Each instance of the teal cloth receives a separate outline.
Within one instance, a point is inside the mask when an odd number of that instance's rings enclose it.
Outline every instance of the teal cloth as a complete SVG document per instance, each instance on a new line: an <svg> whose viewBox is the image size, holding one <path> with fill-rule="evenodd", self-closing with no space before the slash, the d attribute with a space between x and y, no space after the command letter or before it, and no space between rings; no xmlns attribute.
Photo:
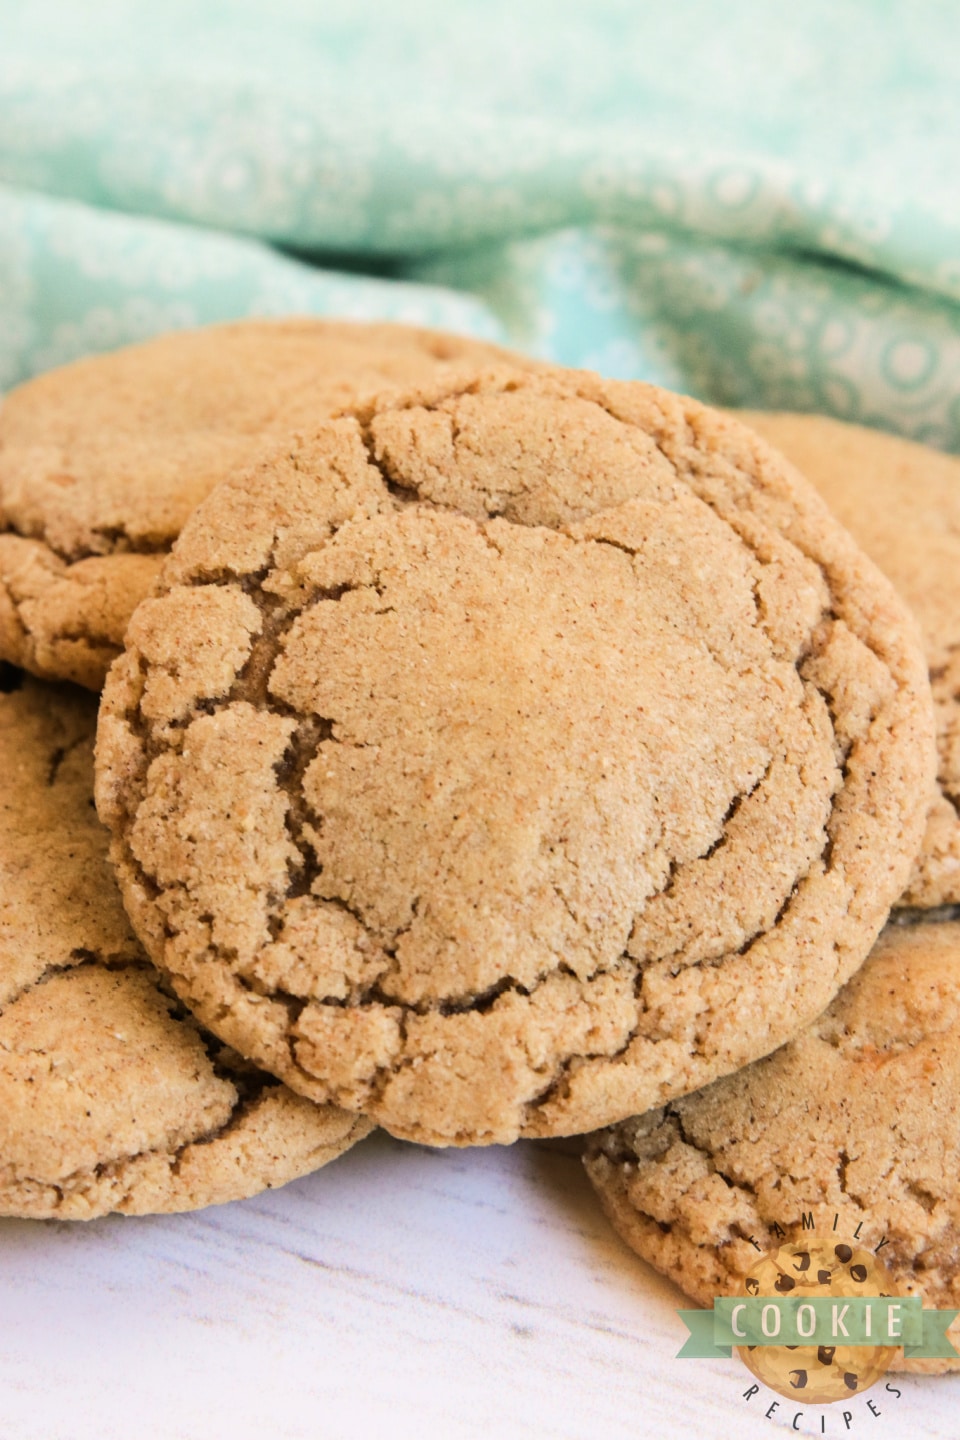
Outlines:
<svg viewBox="0 0 960 1440"><path fill-rule="evenodd" d="M672 0L668 6L644 0L349 0L173 0L148 7L137 0L0 0L0 387L66 360L171 328L235 316L303 311L404 319L504 339L547 358L667 384L718 402L825 411L960 450L960 15L953 0L796 0L789 8L752 0Z"/></svg>

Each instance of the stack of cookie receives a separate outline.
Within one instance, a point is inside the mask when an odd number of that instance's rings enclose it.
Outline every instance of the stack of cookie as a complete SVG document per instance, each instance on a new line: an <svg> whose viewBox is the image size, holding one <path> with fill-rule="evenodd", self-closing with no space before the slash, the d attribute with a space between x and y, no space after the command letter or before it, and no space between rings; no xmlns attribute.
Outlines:
<svg viewBox="0 0 960 1440"><path fill-rule="evenodd" d="M107 856L108 836L93 810L93 756L98 704L89 691L99 692L137 603L152 589L176 534L195 505L222 477L274 450L289 434L373 387L417 383L457 361L489 362L501 353L482 343L400 327L308 321L235 325L169 337L53 372L17 389L0 410L0 1060L0 1214L87 1219L112 1211L131 1213L183 1210L247 1196L316 1169L370 1131L370 1120L332 1105L316 1106L266 1074L200 1026L148 959L127 918Z"/></svg>
<svg viewBox="0 0 960 1440"><path fill-rule="evenodd" d="M592 1131L590 1172L630 1241L696 1291L738 1273L741 1194L722 1157L735 1145L765 1163L740 1091L815 1040L851 1066L889 1051L926 1076L954 1011L926 1003L931 975L948 992L950 940L915 962L889 1013L865 994L897 939L860 969L905 889L913 905L944 902L960 855L947 799L928 826L936 767L930 685L915 623L897 594L796 469L744 422L648 386L536 366L481 345L395 329L304 323L223 328L84 363L21 388L0 414L0 654L37 675L98 687L113 656L97 720L97 811L111 833L110 859L89 805L93 703L12 672L3 708L8 784L3 848L17 907L2 978L3 1202L8 1212L67 1216L197 1205L250 1192L321 1164L375 1124L430 1145L476 1145ZM955 1145L947 1111L920 1097L911 1132L924 1147ZM951 1233L921 1165L905 1178L935 1232ZM765 1221L762 1179L745 1177L743 1190ZM957 1093L946 1055L942 1095ZM944 719L942 753L957 740Z"/></svg>

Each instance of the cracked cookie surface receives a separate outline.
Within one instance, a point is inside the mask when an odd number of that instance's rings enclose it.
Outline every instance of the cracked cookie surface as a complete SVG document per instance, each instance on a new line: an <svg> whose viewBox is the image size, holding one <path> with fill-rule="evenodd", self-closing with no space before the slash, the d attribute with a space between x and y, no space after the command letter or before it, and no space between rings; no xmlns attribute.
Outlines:
<svg viewBox="0 0 960 1440"><path fill-rule="evenodd" d="M902 1294L920 1294L928 1308L960 1308L960 1278L956 1262L960 1225L960 926L955 920L888 925L867 961L820 1018L778 1052L689 1096L590 1137L586 1168L611 1221L626 1243L703 1305L738 1290L759 1252L776 1249L782 1232L790 1233L811 1212L819 1235L838 1233L877 1249ZM930 1372L960 1368L960 1361L909 1360L893 1367ZM949 1336L960 1345L960 1323L954 1322Z"/></svg>
<svg viewBox="0 0 960 1440"><path fill-rule="evenodd" d="M845 526L897 588L919 621L928 662L937 722L938 791L918 858L903 898L904 905L928 907L960 902L960 459L888 434L816 415L746 412L740 417L775 446L810 479Z"/></svg>
<svg viewBox="0 0 960 1440"><path fill-rule="evenodd" d="M482 363L505 352L481 341L403 326L301 318L242 322L173 334L68 365L21 384L0 403L0 657L45 678L67 679L99 691L110 663L120 652L126 625L136 604L151 591L163 558L190 512L221 478L272 450L279 439L308 426L363 393L392 384L414 384L451 362Z"/></svg>
<svg viewBox="0 0 960 1440"><path fill-rule="evenodd" d="M933 779L932 713L922 658L904 607L806 484L744 427L689 400L584 374L499 371L372 403L212 494L187 525L164 573L164 591L139 607L105 692L98 735L98 807L117 838L111 852L137 932L187 1004L224 1039L306 1095L367 1111L396 1134L434 1144L485 1143L582 1131L685 1092L774 1048L822 1009L867 953L908 873Z"/></svg>
<svg viewBox="0 0 960 1440"><path fill-rule="evenodd" d="M0 1215L85 1220L113 1211L131 1214L186 1210L247 1196L309 1172L343 1152L372 1127L364 1118L333 1107L316 1107L231 1053L202 1029L163 985L129 927L106 856L108 838L93 809L93 748L96 708L92 697L68 688L47 686L8 672L4 683L20 686L0 695L0 883Z"/></svg>

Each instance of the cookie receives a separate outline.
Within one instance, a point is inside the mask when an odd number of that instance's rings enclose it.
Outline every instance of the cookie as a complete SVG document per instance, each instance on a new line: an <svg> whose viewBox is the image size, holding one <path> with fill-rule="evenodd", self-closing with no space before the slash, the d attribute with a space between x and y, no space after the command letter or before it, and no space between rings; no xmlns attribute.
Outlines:
<svg viewBox="0 0 960 1440"><path fill-rule="evenodd" d="M786 1234L811 1215L819 1237L854 1236L865 1249L879 1254L901 1294L921 1295L926 1307L960 1308L960 1274L955 1263L960 1236L960 922L888 925L867 961L822 1016L778 1052L704 1089L590 1138L586 1168L612 1222L626 1243L705 1307L718 1295L738 1293L759 1251L775 1250ZM960 1368L960 1361L901 1359L898 1368L934 1371ZM949 1335L960 1345L960 1323L954 1322Z"/></svg>
<svg viewBox="0 0 960 1440"><path fill-rule="evenodd" d="M931 907L960 901L960 460L913 442L821 416L749 412L740 416L788 457L815 485L840 520L894 584L920 622L936 710L939 759L938 791L920 853L903 900L904 905Z"/></svg>
<svg viewBox="0 0 960 1440"><path fill-rule="evenodd" d="M97 821L92 798L95 701L83 692L26 679L20 688L0 695L0 879L0 1215L85 1220L113 1211L131 1214L185 1210L247 1196L307 1173L342 1153L371 1128L367 1120L334 1107L316 1107L241 1060L199 1027L163 985L129 928L108 864L106 833Z"/></svg>
<svg viewBox="0 0 960 1440"><path fill-rule="evenodd" d="M275 447L278 439L316 420L365 391L424 379L442 365L467 359L479 364L505 352L479 341L391 324L367 324L303 318L278 321L251 321L173 334L62 367L17 387L0 406L0 657L45 678L68 679L97 690L117 653L132 609L151 589L167 551L189 513L221 478Z"/></svg>
<svg viewBox="0 0 960 1440"><path fill-rule="evenodd" d="M187 524L165 572L165 592L139 606L105 691L98 734L98 804L116 839L111 852L135 928L187 1004L226 1040L307 1096L367 1111L395 1134L432 1144L474 1144L579 1132L659 1103L768 1052L820 1012L870 949L919 843L933 772L932 715L925 668L906 609L806 484L748 429L690 400L586 374L503 370L376 402L213 493Z"/></svg>
<svg viewBox="0 0 960 1440"><path fill-rule="evenodd" d="M818 1298L893 1295L896 1289L884 1265L865 1248L836 1243L836 1235L818 1240L802 1233L798 1240L783 1245L751 1264L737 1293L746 1296L771 1296L789 1294L801 1302ZM842 1345L746 1345L736 1347L739 1358L756 1377L774 1391L809 1405L847 1401L874 1385L898 1357L899 1347Z"/></svg>

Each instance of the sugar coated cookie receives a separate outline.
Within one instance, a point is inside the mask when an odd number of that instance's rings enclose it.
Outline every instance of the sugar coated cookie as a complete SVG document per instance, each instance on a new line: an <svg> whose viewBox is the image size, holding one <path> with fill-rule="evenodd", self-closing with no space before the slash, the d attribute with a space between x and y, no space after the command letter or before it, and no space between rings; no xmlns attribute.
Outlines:
<svg viewBox="0 0 960 1440"><path fill-rule="evenodd" d="M105 692L98 739L98 803L115 836L113 856L137 932L187 1004L226 1040L309 1097L367 1111L396 1134L438 1145L579 1132L663 1102L771 1050L818 1014L869 951L918 847L933 782L933 722L925 665L906 608L805 482L747 428L688 399L584 374L501 370L381 399L214 492L188 523L165 573L165 591L139 607Z"/></svg>

